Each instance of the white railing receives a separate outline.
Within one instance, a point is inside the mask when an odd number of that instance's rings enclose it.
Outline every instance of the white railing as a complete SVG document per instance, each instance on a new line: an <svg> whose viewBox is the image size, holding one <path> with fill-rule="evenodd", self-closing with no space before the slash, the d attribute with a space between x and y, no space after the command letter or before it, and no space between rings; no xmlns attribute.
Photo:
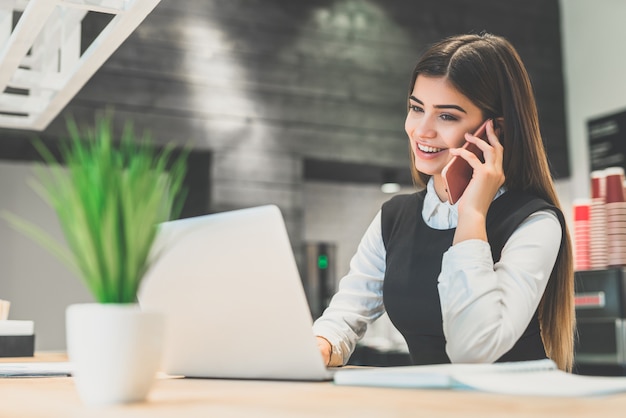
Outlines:
<svg viewBox="0 0 626 418"><path fill-rule="evenodd" d="M162 0L0 0L0 93L0 127L43 131L91 77L157 5ZM89 11L110 14L112 18L86 50L81 55L81 27L83 19ZM22 12L18 20L14 23L15 12Z"/></svg>

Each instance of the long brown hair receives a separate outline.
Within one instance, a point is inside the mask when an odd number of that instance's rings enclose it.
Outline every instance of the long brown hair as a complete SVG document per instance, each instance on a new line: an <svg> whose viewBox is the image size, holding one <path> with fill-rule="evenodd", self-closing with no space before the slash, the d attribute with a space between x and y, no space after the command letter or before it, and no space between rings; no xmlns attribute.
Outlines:
<svg viewBox="0 0 626 418"><path fill-rule="evenodd" d="M454 36L436 43L423 55L413 71L409 92L411 94L418 75L445 77L460 92L482 110L484 118L504 117L501 137L504 149L503 164L506 190L516 190L529 192L561 208L553 183L540 131L536 103L529 76L515 48L504 38L487 33ZM565 225L564 238L548 283L538 309L542 337L548 356L556 362L560 369L571 371L573 360L575 326L573 257L569 233ZM410 151L412 175L415 183L422 186L426 184L430 176L420 172L415 167L414 155Z"/></svg>

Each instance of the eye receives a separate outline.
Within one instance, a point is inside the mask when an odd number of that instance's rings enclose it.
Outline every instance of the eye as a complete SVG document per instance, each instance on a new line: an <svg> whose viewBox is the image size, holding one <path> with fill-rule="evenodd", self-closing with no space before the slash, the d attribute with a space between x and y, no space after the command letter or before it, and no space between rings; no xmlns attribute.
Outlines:
<svg viewBox="0 0 626 418"><path fill-rule="evenodd" d="M440 117L442 120L447 121L455 121L459 119L455 116L450 114L441 114Z"/></svg>
<svg viewBox="0 0 626 418"><path fill-rule="evenodd" d="M417 112L423 112L423 108L417 105L410 104L409 107L408 105L410 111Z"/></svg>

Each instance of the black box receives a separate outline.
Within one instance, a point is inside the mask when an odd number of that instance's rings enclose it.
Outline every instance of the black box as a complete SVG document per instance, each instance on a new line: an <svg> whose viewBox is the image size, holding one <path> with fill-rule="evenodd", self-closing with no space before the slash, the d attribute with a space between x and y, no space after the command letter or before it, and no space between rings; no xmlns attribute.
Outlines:
<svg viewBox="0 0 626 418"><path fill-rule="evenodd" d="M577 327L578 333L575 346L575 364L574 371L581 374L610 375L624 375L626 371L626 275L624 270L620 268L613 269L581 271L575 273L575 299Z"/></svg>
<svg viewBox="0 0 626 418"><path fill-rule="evenodd" d="M0 357L30 357L34 356L34 344L35 336L34 335L14 335L0 336Z"/></svg>

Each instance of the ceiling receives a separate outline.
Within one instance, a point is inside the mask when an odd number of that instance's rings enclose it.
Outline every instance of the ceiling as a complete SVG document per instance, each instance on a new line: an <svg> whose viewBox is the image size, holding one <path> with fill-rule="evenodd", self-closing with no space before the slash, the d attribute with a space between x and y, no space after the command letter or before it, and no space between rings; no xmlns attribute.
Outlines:
<svg viewBox="0 0 626 418"><path fill-rule="evenodd" d="M40 131L44 130L90 78L136 28L161 0L0 0L0 92L0 127ZM81 44L81 28L83 20L89 13L102 13L112 16L109 22L88 46Z"/></svg>

